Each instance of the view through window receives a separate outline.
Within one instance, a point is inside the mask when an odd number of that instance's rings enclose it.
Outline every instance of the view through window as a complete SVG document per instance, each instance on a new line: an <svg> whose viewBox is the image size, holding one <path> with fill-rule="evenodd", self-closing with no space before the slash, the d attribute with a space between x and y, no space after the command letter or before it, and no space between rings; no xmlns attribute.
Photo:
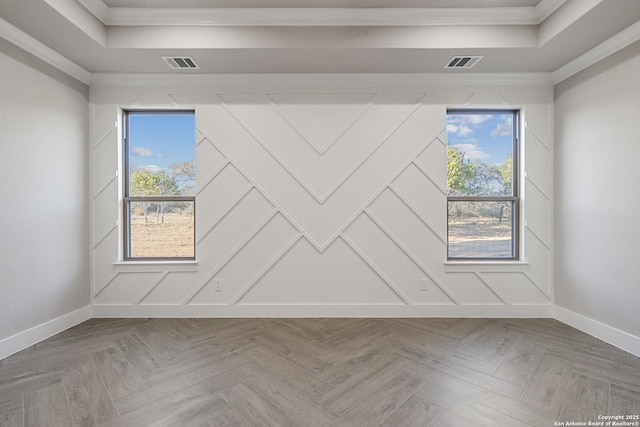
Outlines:
<svg viewBox="0 0 640 427"><path fill-rule="evenodd" d="M518 111L506 111L450 110L447 114L446 130L448 143L447 154L448 230L448 259L518 259L518 187L517 183L518 147Z"/></svg>
<svg viewBox="0 0 640 427"><path fill-rule="evenodd" d="M127 111L125 115L125 137L124 146L125 168L124 211L125 225L124 229L125 259L195 259L195 123L193 111Z"/></svg>

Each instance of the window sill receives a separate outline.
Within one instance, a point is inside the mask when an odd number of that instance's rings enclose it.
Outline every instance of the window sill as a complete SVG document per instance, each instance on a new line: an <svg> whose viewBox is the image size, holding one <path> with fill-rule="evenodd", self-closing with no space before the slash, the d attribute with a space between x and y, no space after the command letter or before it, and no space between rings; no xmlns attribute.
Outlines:
<svg viewBox="0 0 640 427"><path fill-rule="evenodd" d="M530 268L530 264L528 262L518 261L448 261L444 263L444 271L447 272L528 272Z"/></svg>
<svg viewBox="0 0 640 427"><path fill-rule="evenodd" d="M117 271L155 272L162 271L197 271L199 263L195 260L189 260L187 261L120 261L112 264Z"/></svg>

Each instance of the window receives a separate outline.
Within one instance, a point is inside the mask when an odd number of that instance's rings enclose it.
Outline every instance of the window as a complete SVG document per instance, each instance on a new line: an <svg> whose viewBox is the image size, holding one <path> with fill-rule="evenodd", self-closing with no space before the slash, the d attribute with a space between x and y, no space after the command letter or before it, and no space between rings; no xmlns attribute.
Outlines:
<svg viewBox="0 0 640 427"><path fill-rule="evenodd" d="M519 115L517 111L489 110L448 110L446 127L448 144L447 150L448 232L448 260L519 260L518 246L518 212L519 208L518 189L518 131Z"/></svg>
<svg viewBox="0 0 640 427"><path fill-rule="evenodd" d="M127 111L124 115L124 196L123 200L124 236L124 260L195 260L195 124L193 111Z"/></svg>

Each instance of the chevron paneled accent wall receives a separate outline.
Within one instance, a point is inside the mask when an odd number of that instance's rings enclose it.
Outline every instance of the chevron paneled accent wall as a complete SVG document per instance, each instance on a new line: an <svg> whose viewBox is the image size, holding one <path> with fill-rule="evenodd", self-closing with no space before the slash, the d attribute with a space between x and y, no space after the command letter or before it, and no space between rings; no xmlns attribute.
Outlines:
<svg viewBox="0 0 640 427"><path fill-rule="evenodd" d="M447 79L435 83L424 77L381 76L374 80L351 75L338 79L291 76L197 78L148 82L104 77L92 84L91 166L93 301L96 316L507 316L550 316L552 293L552 84L543 79L504 83L498 79L469 82ZM522 149L522 263L466 263L453 265L446 262L446 151L445 116L448 107L520 108L524 120ZM196 111L196 263L122 263L121 196L121 110L130 108L182 108Z"/></svg>

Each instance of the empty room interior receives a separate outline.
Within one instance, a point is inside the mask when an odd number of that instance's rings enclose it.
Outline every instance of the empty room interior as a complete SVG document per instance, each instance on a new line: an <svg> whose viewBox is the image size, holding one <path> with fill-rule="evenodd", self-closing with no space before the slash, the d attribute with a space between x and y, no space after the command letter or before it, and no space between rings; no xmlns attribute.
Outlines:
<svg viewBox="0 0 640 427"><path fill-rule="evenodd" d="M3 0L0 4L0 380L0 426L567 426L571 425L640 426L640 0Z"/></svg>

